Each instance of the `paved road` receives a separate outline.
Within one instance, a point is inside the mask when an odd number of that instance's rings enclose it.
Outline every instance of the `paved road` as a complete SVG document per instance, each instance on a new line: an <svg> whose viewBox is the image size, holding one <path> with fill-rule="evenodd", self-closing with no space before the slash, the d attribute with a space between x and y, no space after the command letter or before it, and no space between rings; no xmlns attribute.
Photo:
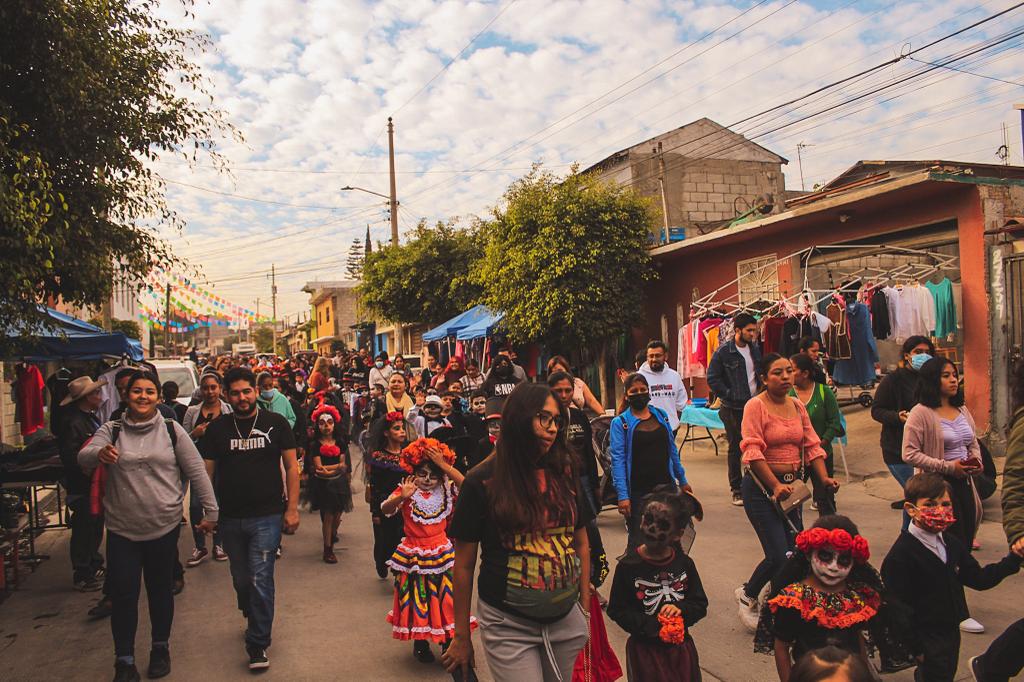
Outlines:
<svg viewBox="0 0 1024 682"><path fill-rule="evenodd" d="M277 568L278 606L269 678L297 680L334 679L376 681L450 679L439 665L425 666L412 659L410 646L390 639L384 616L392 600L390 583L377 580L370 557L372 537L367 510L358 494L356 510L343 521L338 565L322 564L317 515L303 514L299 534L285 539L285 555ZM0 606L0 678L11 680L108 680L112 672L112 645L108 622L89 622L84 614L96 597L71 591L66 533L55 532L42 535L39 547L53 556ZM710 597L709 617L692 628L706 680L774 680L772 660L751 652L750 636L739 626L732 594L758 560L758 545L741 509L729 505L724 456L716 457L708 441L684 448L683 457L689 476L707 511L692 552ZM239 680L249 678L242 639L243 622L236 609L226 564L209 562L187 572L187 589L177 598L172 650L174 671L169 679ZM876 430L862 409L849 409L851 443L846 452L855 481L839 493L840 510L850 515L873 544L876 566L898 531L898 514L887 507L899 491L888 476L857 478L881 470ZM965 635L959 679L971 679L964 666L968 656L981 652L996 634L1021 615L1018 598L1024 578L1014 577L991 592L969 594L973 615L990 628L986 635ZM987 521L982 527L980 561L995 561L1006 548L996 505L986 504ZM616 513L606 511L599 521L611 555L620 553L626 540ZM140 607L139 651L145 665L149 627L144 602ZM624 657L625 635L612 623L608 624L613 649ZM191 550L189 538L182 536L181 556ZM888 680L912 680L912 674L888 676ZM481 679L490 679L482 664Z"/></svg>

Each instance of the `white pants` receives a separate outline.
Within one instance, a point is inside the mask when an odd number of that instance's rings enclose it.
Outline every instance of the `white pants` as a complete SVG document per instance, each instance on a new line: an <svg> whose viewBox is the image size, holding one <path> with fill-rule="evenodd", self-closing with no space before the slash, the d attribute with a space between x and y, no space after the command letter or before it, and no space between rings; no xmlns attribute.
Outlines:
<svg viewBox="0 0 1024 682"><path fill-rule="evenodd" d="M589 632L587 620L578 604L562 619L548 624L542 624L508 614L480 600L478 604L478 620L485 656L495 682L570 682L575 661L587 641Z"/></svg>

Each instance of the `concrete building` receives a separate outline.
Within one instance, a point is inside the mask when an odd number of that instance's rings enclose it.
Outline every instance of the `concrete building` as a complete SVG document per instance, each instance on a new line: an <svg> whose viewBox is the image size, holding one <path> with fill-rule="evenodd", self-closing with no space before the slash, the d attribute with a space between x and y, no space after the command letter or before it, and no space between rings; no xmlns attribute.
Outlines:
<svg viewBox="0 0 1024 682"><path fill-rule="evenodd" d="M1024 344L1024 167L939 161L867 161L858 163L821 190L789 201L783 212L651 250L662 277L649 290L646 328L633 332L635 348L652 338L663 338L673 346L669 355L676 367L681 327L701 314L692 305L706 296L724 302L777 301L808 289L833 290L852 272L879 265L886 270L894 261L927 262L929 256L918 256L906 251L912 249L956 257L957 265L934 274L935 279L950 278L957 311L956 332L936 341L939 353L956 361L965 380L966 403L996 449L1010 417L1009 373ZM893 366L899 354L897 341L878 341L882 370ZM864 284L912 286L921 282L896 277L864 280ZM796 259L785 257L812 246L826 247ZM695 395L707 395L704 379L694 378Z"/></svg>
<svg viewBox="0 0 1024 682"><path fill-rule="evenodd" d="M314 337L310 342L313 348L323 355L331 355L331 343L342 342L349 348L354 348L356 343L355 331L351 328L359 321L357 293L358 282L351 280L333 280L308 282L301 290L311 295L309 302L314 322Z"/></svg>
<svg viewBox="0 0 1024 682"><path fill-rule="evenodd" d="M703 118L615 153L584 170L623 185L633 186L641 195L652 197L660 218L650 227L655 243L666 243L666 233L675 241L700 235L719 228L752 209L759 209L762 214L779 213L782 209L786 187L781 165L788 163L786 159L707 118Z"/></svg>

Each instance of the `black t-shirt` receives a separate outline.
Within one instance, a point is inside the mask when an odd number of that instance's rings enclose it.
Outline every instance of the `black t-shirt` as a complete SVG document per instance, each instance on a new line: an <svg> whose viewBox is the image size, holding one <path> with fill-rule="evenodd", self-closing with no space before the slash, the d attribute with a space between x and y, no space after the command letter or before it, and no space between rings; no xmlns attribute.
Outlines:
<svg viewBox="0 0 1024 682"><path fill-rule="evenodd" d="M254 419L236 419L234 415L223 415L210 424L198 445L202 457L216 462L216 491L222 515L231 518L247 518L280 514L284 512L284 489L281 471L282 451L296 448L294 435L285 417L261 408Z"/></svg>
<svg viewBox="0 0 1024 682"><path fill-rule="evenodd" d="M669 461L668 434L665 426L659 423L656 429L647 432L638 428L634 430L632 452L631 487L633 500L638 500L659 485L673 483L669 470Z"/></svg>
<svg viewBox="0 0 1024 682"><path fill-rule="evenodd" d="M590 478L590 484L596 487L599 482L596 454L593 445L592 427L585 413L576 407L569 407L569 413L570 417L567 432L568 441L571 448L575 451L581 462L581 472Z"/></svg>
<svg viewBox="0 0 1024 682"><path fill-rule="evenodd" d="M511 376L508 380L498 379L493 383L484 383L484 389L488 397L508 397L518 384Z"/></svg>
<svg viewBox="0 0 1024 682"><path fill-rule="evenodd" d="M655 562L642 558L634 549L620 560L616 568L607 609L608 616L630 634L652 642L660 642L659 636L661 625L657 617L664 605L672 605L680 609L688 636L692 626L707 615L708 600L695 565L690 557L678 549L673 549L669 558L661 562Z"/></svg>
<svg viewBox="0 0 1024 682"><path fill-rule="evenodd" d="M513 615L542 623L556 622L570 612L579 597L580 568L573 544L574 531L588 524L592 517L587 505L575 505L575 499L580 499L579 490L561 518L550 519L548 527L542 531L525 533L501 532L492 516L488 483L493 474L493 461L486 461L469 471L461 488L448 533L452 539L480 543L481 563L478 584L479 598L490 605ZM538 470L538 476L544 476L544 470Z"/></svg>

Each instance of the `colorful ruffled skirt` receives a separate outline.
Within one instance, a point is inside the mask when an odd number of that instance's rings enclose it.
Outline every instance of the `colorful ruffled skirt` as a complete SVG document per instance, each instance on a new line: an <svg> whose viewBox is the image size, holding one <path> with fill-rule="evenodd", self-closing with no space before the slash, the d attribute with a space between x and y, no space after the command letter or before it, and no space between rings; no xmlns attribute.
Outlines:
<svg viewBox="0 0 1024 682"><path fill-rule="evenodd" d="M396 574L392 609L385 620L392 625L392 637L401 640L425 640L440 643L449 642L454 635L454 608L452 574L454 559L454 550L450 540L445 539L441 544L433 546L417 544L404 537L387 564Z"/></svg>

